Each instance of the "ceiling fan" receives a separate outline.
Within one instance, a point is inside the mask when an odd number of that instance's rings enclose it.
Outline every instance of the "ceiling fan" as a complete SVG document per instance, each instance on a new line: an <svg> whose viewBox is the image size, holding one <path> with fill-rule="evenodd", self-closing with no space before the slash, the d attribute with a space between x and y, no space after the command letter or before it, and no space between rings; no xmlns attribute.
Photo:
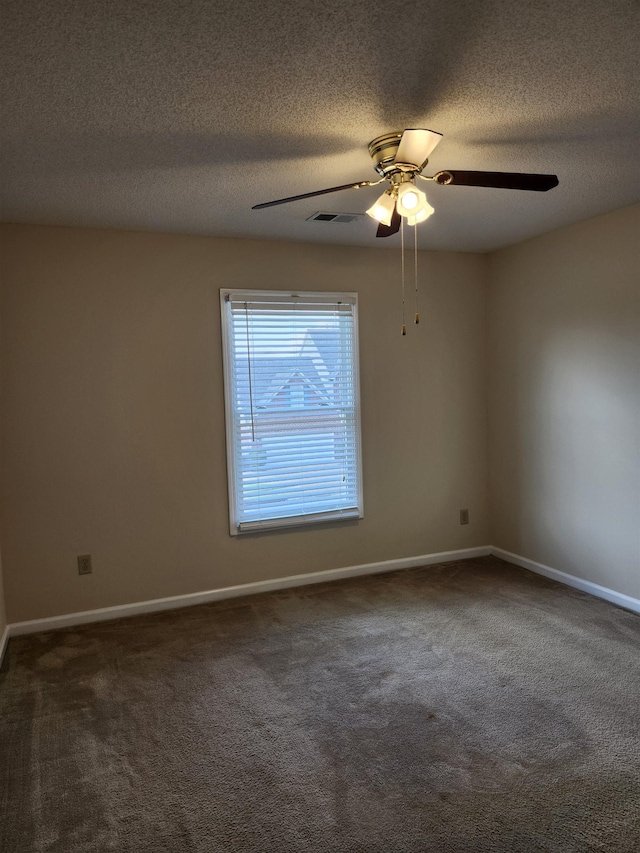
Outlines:
<svg viewBox="0 0 640 853"><path fill-rule="evenodd" d="M441 170L431 177L421 174L431 154L442 138L442 134L427 129L412 128L399 132L384 134L372 140L368 147L375 169L382 177L377 181L362 181L293 196L255 205L252 209L261 209L343 190L374 186L386 181L391 185L366 213L379 222L376 237L385 237L396 234L400 229L403 216L410 225L416 225L432 214L434 209L428 204L425 194L415 187L416 177L443 186L452 185L497 188L546 192L559 184L556 175L523 173Z"/></svg>

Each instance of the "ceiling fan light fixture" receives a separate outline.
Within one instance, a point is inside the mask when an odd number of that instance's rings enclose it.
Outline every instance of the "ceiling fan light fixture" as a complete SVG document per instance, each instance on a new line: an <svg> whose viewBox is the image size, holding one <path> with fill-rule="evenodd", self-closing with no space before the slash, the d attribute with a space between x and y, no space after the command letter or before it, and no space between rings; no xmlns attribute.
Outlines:
<svg viewBox="0 0 640 853"><path fill-rule="evenodd" d="M392 216L395 208L395 199L389 191L385 191L377 200L370 209L366 211L369 216L386 226L390 225Z"/></svg>
<svg viewBox="0 0 640 853"><path fill-rule="evenodd" d="M417 213L427 206L426 197L424 193L416 188L412 183L406 182L401 185L398 191L398 195L397 208L399 213L406 218L416 216Z"/></svg>
<svg viewBox="0 0 640 853"><path fill-rule="evenodd" d="M407 217L408 224L414 226L430 217L434 212L434 208L429 205L425 198L424 205L412 216Z"/></svg>

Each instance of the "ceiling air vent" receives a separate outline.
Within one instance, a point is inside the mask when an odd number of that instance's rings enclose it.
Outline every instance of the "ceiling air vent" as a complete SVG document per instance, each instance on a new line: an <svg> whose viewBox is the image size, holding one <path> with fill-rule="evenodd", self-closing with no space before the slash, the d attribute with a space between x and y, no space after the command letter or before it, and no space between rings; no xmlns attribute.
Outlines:
<svg viewBox="0 0 640 853"><path fill-rule="evenodd" d="M325 222L348 223L364 218L364 214L331 213L325 212L315 212L312 216L308 217L307 221L321 221Z"/></svg>

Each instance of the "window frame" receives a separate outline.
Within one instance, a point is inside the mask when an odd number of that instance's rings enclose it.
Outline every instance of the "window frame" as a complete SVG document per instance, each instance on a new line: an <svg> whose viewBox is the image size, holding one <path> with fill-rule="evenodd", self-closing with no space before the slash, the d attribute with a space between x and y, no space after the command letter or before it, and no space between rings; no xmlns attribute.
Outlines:
<svg viewBox="0 0 640 853"><path fill-rule="evenodd" d="M357 292L300 291L230 288L220 288L221 332L224 390L225 429L229 514L229 528L231 536L244 535L257 532L291 528L331 522L364 518L362 462L362 439L360 382L358 311L358 296ZM357 507L353 510L338 510L242 523L246 529L242 529L238 517L238 506L236 489L235 426L232 338L231 329L231 298L239 295L248 302L273 297L293 301L333 304L347 300L352 304L353 332L354 402Z"/></svg>

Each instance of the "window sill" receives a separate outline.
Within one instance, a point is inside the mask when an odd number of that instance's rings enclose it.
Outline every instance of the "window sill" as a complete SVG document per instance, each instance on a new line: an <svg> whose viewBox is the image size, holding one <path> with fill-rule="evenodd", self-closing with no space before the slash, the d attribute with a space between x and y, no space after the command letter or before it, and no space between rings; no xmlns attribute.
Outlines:
<svg viewBox="0 0 640 853"><path fill-rule="evenodd" d="M345 520L352 520L362 518L364 513L356 507L343 510L281 518L241 523L236 527L231 529L231 535L241 535L257 532L291 528L323 523Z"/></svg>

